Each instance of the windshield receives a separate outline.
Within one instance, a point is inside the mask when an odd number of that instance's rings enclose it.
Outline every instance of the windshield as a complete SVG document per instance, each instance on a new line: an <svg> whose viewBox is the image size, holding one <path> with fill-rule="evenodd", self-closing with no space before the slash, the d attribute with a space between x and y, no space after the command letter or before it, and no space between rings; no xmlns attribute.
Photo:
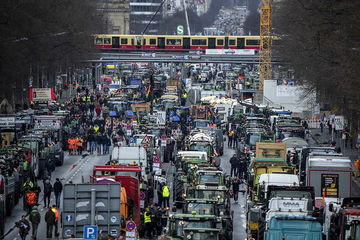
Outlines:
<svg viewBox="0 0 360 240"><path fill-rule="evenodd" d="M196 128L208 127L208 122L206 121L196 121L195 124L196 124Z"/></svg>
<svg viewBox="0 0 360 240"><path fill-rule="evenodd" d="M250 145L256 145L256 142L260 141L259 140L259 135L250 135L250 140L249 141Z"/></svg>
<svg viewBox="0 0 360 240"><path fill-rule="evenodd" d="M360 240L360 226L358 222L356 222L351 225L351 230L350 230L352 238L350 239L356 240Z"/></svg>
<svg viewBox="0 0 360 240"><path fill-rule="evenodd" d="M192 148L191 149L195 151L202 151L207 152L208 150L208 146L204 145L206 146L198 145L192 145Z"/></svg>
<svg viewBox="0 0 360 240"><path fill-rule="evenodd" d="M211 220L203 220L199 221L198 219L195 221L184 220L186 219L182 220L172 220L171 219L169 228L170 232L170 235L173 237L181 237L182 239L183 233L183 229L186 228L211 228Z"/></svg>
<svg viewBox="0 0 360 240"><path fill-rule="evenodd" d="M188 214L193 214L191 213L196 212L196 214L203 215L214 215L214 204L208 203L189 203L187 206L186 210Z"/></svg>
<svg viewBox="0 0 360 240"><path fill-rule="evenodd" d="M110 83L109 88L114 89L120 89L120 85L118 84L111 84Z"/></svg>
<svg viewBox="0 0 360 240"><path fill-rule="evenodd" d="M127 70L132 70L133 68L133 66L129 64L124 64L123 66L122 64L122 69Z"/></svg>
<svg viewBox="0 0 360 240"><path fill-rule="evenodd" d="M175 101L166 101L164 102L163 102L165 109L166 111L166 109L170 109L174 108L175 104Z"/></svg>
<svg viewBox="0 0 360 240"><path fill-rule="evenodd" d="M225 193L224 191L214 190L196 190L195 193L195 198L198 199L205 199L218 200L218 198L216 197L220 196L220 201L221 203L224 202L225 198Z"/></svg>
<svg viewBox="0 0 360 240"><path fill-rule="evenodd" d="M202 185L206 183L213 182L219 183L219 179L220 179L219 175L200 175L200 181L199 181Z"/></svg>
<svg viewBox="0 0 360 240"><path fill-rule="evenodd" d="M243 107L241 106L235 106L233 110L233 114L240 114L244 113Z"/></svg>
<svg viewBox="0 0 360 240"><path fill-rule="evenodd" d="M217 239L217 235L213 232L200 232L201 230L198 230L199 232L187 231L185 231L185 233L186 239L195 240L215 240Z"/></svg>
<svg viewBox="0 0 360 240"><path fill-rule="evenodd" d="M284 197L295 198L299 198L312 199L310 192L304 191L290 191L282 190L278 190L276 191L272 191L270 194L269 199L273 198L274 197Z"/></svg>

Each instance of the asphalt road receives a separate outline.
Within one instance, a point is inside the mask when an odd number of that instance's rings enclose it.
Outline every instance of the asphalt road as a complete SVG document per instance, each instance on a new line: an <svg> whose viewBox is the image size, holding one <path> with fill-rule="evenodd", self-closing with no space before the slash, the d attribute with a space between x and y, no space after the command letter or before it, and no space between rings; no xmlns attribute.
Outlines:
<svg viewBox="0 0 360 240"><path fill-rule="evenodd" d="M56 178L60 178L63 184L67 183L71 181L74 183L89 182L89 177L92 173L93 165L104 165L109 159L109 154L105 155L98 155L96 154L87 156L83 158L80 156L70 156L66 154L64 165L60 167L56 167L55 171L52 175L52 185ZM246 219L245 214L246 194L239 193L239 202L236 204L232 198L231 202L232 202L231 208L234 212L234 226L233 239L241 240L246 238ZM22 215L27 214L22 208L22 201L15 208L12 216L8 217L6 221L6 232L11 231L4 239L20 240L17 227L14 230L14 222L20 220ZM40 202L39 210L42 217L41 222L39 226L37 239L40 240L46 239L46 228L44 218L46 211L43 207L43 195L41 192L39 204ZM230 174L230 165L229 160L235 152L233 149L227 147L227 142L224 143L225 149L224 154L221 158L221 166L224 172ZM353 195L356 196L360 195L360 189L354 184L352 188ZM172 173L173 169L170 169L168 176L168 182L172 182ZM316 142L310 138L309 143L312 146L316 146ZM55 199L52 194L51 200L51 204L55 204ZM43 189L43 184L40 179L39 184ZM163 165L168 169L168 164ZM59 227L59 232L62 232ZM28 235L28 240L31 235ZM62 203L60 209L61 212Z"/></svg>

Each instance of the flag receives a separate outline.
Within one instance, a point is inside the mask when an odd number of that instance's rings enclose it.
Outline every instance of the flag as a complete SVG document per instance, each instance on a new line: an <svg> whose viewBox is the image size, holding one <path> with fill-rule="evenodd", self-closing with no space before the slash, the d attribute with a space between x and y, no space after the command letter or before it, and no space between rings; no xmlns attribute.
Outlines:
<svg viewBox="0 0 360 240"><path fill-rule="evenodd" d="M147 87L145 91L145 92L147 98L150 92L150 88L152 86L150 86L148 87Z"/></svg>

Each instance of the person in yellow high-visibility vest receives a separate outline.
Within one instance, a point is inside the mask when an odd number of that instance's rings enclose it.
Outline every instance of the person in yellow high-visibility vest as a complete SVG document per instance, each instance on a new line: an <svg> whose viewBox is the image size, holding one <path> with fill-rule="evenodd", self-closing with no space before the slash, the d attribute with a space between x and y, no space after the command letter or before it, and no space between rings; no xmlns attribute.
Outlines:
<svg viewBox="0 0 360 240"><path fill-rule="evenodd" d="M164 208L170 207L169 205L169 201L170 191L168 186L164 183L163 182L162 191L163 202Z"/></svg>
<svg viewBox="0 0 360 240"><path fill-rule="evenodd" d="M144 221L146 228L146 234L148 238L151 238L153 228L151 220L151 216L149 208L147 207L145 212L144 215Z"/></svg>

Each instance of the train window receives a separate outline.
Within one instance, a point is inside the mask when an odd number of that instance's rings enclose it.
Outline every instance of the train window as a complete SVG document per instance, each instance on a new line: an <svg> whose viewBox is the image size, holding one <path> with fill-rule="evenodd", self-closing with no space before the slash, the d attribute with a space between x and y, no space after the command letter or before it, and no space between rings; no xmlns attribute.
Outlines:
<svg viewBox="0 0 360 240"><path fill-rule="evenodd" d="M146 39L143 39L143 45L146 45Z"/></svg>
<svg viewBox="0 0 360 240"><path fill-rule="evenodd" d="M101 38L96 38L96 44L103 44L103 39Z"/></svg>
<svg viewBox="0 0 360 240"><path fill-rule="evenodd" d="M156 39L150 39L150 45L156 45Z"/></svg>
<svg viewBox="0 0 360 240"><path fill-rule="evenodd" d="M217 45L223 46L224 44L224 40L222 39L218 39L217 41Z"/></svg>
<svg viewBox="0 0 360 240"><path fill-rule="evenodd" d="M181 39L168 39L167 41L167 45L181 45Z"/></svg>
<svg viewBox="0 0 360 240"><path fill-rule="evenodd" d="M104 38L104 44L110 44L111 40L110 42L110 38Z"/></svg>
<svg viewBox="0 0 360 240"><path fill-rule="evenodd" d="M246 40L246 45L260 45L260 40Z"/></svg>
<svg viewBox="0 0 360 240"><path fill-rule="evenodd" d="M125 38L121 38L121 44L128 44L128 39Z"/></svg>
<svg viewBox="0 0 360 240"><path fill-rule="evenodd" d="M208 45L206 43L206 39L193 39L192 41L192 45Z"/></svg>
<svg viewBox="0 0 360 240"><path fill-rule="evenodd" d="M229 40L229 45L236 45L236 41L234 40Z"/></svg>

